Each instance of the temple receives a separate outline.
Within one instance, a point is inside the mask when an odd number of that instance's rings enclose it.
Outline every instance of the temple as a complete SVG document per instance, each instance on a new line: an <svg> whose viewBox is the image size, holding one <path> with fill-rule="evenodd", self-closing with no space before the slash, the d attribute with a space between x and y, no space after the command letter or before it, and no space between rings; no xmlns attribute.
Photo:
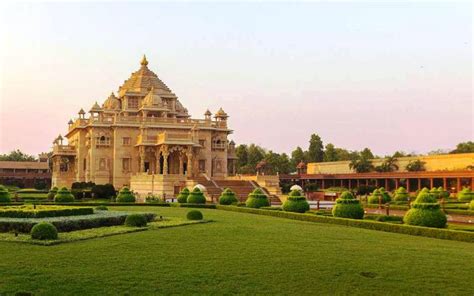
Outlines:
<svg viewBox="0 0 474 296"><path fill-rule="evenodd" d="M112 92L101 106L97 102L90 108L88 117L82 108L75 120L70 120L68 130L64 138L60 135L54 141L52 161L52 186L70 186L74 182L93 182L97 184L112 183L117 189L128 185L138 192L167 193L172 194L189 183L196 183L203 178L209 181L213 178L222 179L235 174L235 144L227 138L232 132L227 123L228 116L221 107L213 116L209 110L205 111L203 119L193 119L178 98L164 82L152 71L148 68L148 61L144 56L137 71L133 73L119 88L116 95Z"/></svg>

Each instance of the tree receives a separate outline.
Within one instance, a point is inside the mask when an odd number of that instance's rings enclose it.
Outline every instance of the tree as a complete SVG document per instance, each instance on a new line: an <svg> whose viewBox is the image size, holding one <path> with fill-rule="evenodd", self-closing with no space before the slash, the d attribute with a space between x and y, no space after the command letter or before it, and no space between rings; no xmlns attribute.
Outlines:
<svg viewBox="0 0 474 296"><path fill-rule="evenodd" d="M236 165L238 169L246 165L248 161L248 149L247 145L238 145L236 149L237 163Z"/></svg>
<svg viewBox="0 0 474 296"><path fill-rule="evenodd" d="M305 161L305 157L304 152L301 147L298 146L291 154L291 164L293 168L297 168L296 167L301 161Z"/></svg>
<svg viewBox="0 0 474 296"><path fill-rule="evenodd" d="M457 143L456 149L453 150L449 153L451 154L464 153L474 153L474 142L470 141L466 142L462 142L458 144Z"/></svg>
<svg viewBox="0 0 474 296"><path fill-rule="evenodd" d="M375 158L374 155L369 148L365 148L360 152L360 156L365 159L371 159Z"/></svg>
<svg viewBox="0 0 474 296"><path fill-rule="evenodd" d="M323 148L323 143L320 137L316 134L312 134L309 142L310 144L307 152L308 158L308 162L322 162L323 160L324 153Z"/></svg>
<svg viewBox="0 0 474 296"><path fill-rule="evenodd" d="M425 165L426 162L419 160L412 160L405 167L407 171L413 172L420 171L424 171L425 169L424 165Z"/></svg>
<svg viewBox="0 0 474 296"><path fill-rule="evenodd" d="M361 152L352 159L349 165L350 168L358 173L362 173L369 172L374 169L370 158L367 157L369 153L363 153Z"/></svg>
<svg viewBox="0 0 474 296"><path fill-rule="evenodd" d="M12 151L8 154L4 154L0 155L0 161L36 161L36 159L34 156L25 154L18 149Z"/></svg>
<svg viewBox="0 0 474 296"><path fill-rule="evenodd" d="M394 156L390 156L385 158L382 164L374 168L378 172L392 172L398 170L399 168L397 164L397 158Z"/></svg>
<svg viewBox="0 0 474 296"><path fill-rule="evenodd" d="M323 161L328 162L336 161L340 160L338 158L337 151L334 145L330 143L328 143L325 147Z"/></svg>

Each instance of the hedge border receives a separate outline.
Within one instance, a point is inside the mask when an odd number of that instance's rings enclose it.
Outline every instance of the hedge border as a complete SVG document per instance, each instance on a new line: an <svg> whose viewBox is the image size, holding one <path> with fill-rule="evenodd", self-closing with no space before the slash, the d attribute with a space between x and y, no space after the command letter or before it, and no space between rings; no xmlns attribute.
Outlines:
<svg viewBox="0 0 474 296"><path fill-rule="evenodd" d="M238 212L262 215L277 217L310 222L316 222L334 224L380 231L396 233L433 238L444 239L474 243L474 233L461 231L415 226L364 220L341 218L309 214L304 214L280 211L276 211L257 209L252 209L240 207L217 205L216 209Z"/></svg>
<svg viewBox="0 0 474 296"><path fill-rule="evenodd" d="M94 209L91 207L78 207L56 208L38 208L36 209L32 208L28 208L24 209L11 207L13 208L0 208L0 217L9 218L35 218L58 217L76 216L83 215L90 215L94 213Z"/></svg>

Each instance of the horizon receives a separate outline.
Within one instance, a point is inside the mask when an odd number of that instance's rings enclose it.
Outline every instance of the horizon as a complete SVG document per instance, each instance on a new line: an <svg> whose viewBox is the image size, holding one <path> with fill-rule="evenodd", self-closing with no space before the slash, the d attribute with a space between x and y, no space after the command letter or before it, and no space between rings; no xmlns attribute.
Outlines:
<svg viewBox="0 0 474 296"><path fill-rule="evenodd" d="M214 113L221 107L230 115L229 126L235 131L230 137L237 145L254 143L266 149L290 155L298 145L306 151L311 133L319 134L325 145L329 143L348 150L361 150L367 146L378 156L390 155L397 151L422 154L438 149L451 150L460 142L471 141L474 137L472 90L472 3L320 3L224 3L159 3L81 4L75 3L7 4L1 13L0 122L0 155L16 149L35 155L49 151L55 137L66 132L68 119L77 117L78 109L88 110L96 101L100 104L138 68L142 55L146 54L151 69L169 86L194 118L202 118L207 107ZM79 11L88 11L88 22L84 22Z"/></svg>

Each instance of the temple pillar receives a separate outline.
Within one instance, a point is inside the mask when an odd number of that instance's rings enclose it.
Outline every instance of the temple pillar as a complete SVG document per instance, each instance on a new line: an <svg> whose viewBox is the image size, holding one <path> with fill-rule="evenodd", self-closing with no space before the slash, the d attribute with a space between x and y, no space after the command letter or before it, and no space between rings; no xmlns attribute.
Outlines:
<svg viewBox="0 0 474 296"><path fill-rule="evenodd" d="M387 177L385 180L385 188L388 192L389 190L389 183Z"/></svg>
<svg viewBox="0 0 474 296"><path fill-rule="evenodd" d="M145 172L145 151L143 146L141 146L139 147L140 163L139 172L141 172L141 173Z"/></svg>
<svg viewBox="0 0 474 296"><path fill-rule="evenodd" d="M406 179L406 185L407 189L406 187L408 193L409 191L410 193L410 180L408 179Z"/></svg>
<svg viewBox="0 0 474 296"><path fill-rule="evenodd" d="M458 194L461 190L461 178L458 177L457 179L456 177L457 183L456 189L457 187L457 192Z"/></svg>
<svg viewBox="0 0 474 296"><path fill-rule="evenodd" d="M187 160L187 165L186 176L193 176L193 154L189 152L187 154L186 152Z"/></svg>
<svg viewBox="0 0 474 296"><path fill-rule="evenodd" d="M418 191L422 190L421 189L421 178L419 178L417 179L418 185L417 184L418 187Z"/></svg>
<svg viewBox="0 0 474 296"><path fill-rule="evenodd" d="M163 152L163 175L167 175L168 173L168 161L169 153L170 152L167 151Z"/></svg>
<svg viewBox="0 0 474 296"><path fill-rule="evenodd" d="M398 189L399 187L399 179L395 179L395 189Z"/></svg>
<svg viewBox="0 0 474 296"><path fill-rule="evenodd" d="M157 150L155 155L156 161L156 165L155 174L160 174L161 167L160 162L160 158L161 154L159 150Z"/></svg>
<svg viewBox="0 0 474 296"><path fill-rule="evenodd" d="M433 178L430 178L430 188L433 188L434 182Z"/></svg>
<svg viewBox="0 0 474 296"><path fill-rule="evenodd" d="M181 154L179 157L179 171L178 169L179 175L183 175L184 171L183 173L183 158Z"/></svg>
<svg viewBox="0 0 474 296"><path fill-rule="evenodd" d="M443 179L443 188L444 190L448 190L447 185L447 179L445 176Z"/></svg>

